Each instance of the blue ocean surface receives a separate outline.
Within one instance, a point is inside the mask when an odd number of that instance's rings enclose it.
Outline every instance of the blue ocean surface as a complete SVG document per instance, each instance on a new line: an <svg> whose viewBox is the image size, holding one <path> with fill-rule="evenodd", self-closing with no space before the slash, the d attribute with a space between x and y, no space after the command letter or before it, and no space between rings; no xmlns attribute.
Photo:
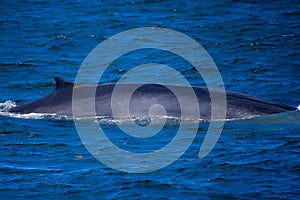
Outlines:
<svg viewBox="0 0 300 200"><path fill-rule="evenodd" d="M44 96L53 91L55 87L54 77L61 77L70 81L74 81L81 64L89 53L101 42L114 35L134 28L147 27L160 27L178 31L192 38L202 45L214 60L222 76L226 90L237 92L270 100L297 108L300 102L300 2L295 0L279 1L195 1L138 0L134 1L85 1L77 0L63 1L27 0L29 1L0 1L0 110L10 105L26 103ZM210 122L201 122L192 144L178 160L166 167L149 173L130 173L122 172L105 165L97 160L85 147L77 132L73 120L48 116L11 116L0 115L0 199L7 199L254 199L300 199L300 110L290 112L241 120L226 121L219 139L212 151L205 158L199 159L198 154ZM102 76L100 83L115 83L127 72L135 66L154 62L172 66L188 79L192 85L206 87L205 83L197 71L186 61L168 52L151 49L143 49L125 55L117 59ZM133 152L154 151L169 143L176 134L179 126L177 122L167 124L157 137L147 140L132 140L112 121L101 120L101 128L114 143L120 147ZM137 82L145 76L162 77L168 79L167 74L150 74L146 71L137 78ZM189 131L189 125L182 129Z"/></svg>

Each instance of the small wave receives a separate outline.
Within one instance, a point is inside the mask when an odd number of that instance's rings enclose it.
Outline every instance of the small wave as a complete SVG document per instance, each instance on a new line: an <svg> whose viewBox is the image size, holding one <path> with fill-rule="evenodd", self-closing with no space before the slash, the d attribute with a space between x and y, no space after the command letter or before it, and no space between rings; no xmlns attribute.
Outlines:
<svg viewBox="0 0 300 200"><path fill-rule="evenodd" d="M195 123L200 121L198 120L188 120L190 119L183 120L177 117L163 116L157 116L149 118L149 117L119 118L114 118L110 116L106 116L84 117L76 117L64 116L55 114L47 113L29 113L27 114L13 113L2 111L0 111L0 116L4 116L9 117L25 119L33 119L54 120L72 120L80 122L90 122L91 120L95 122L95 123L104 124L112 124L110 125L121 124L125 125L128 124L132 124L132 122L140 126L146 126L151 123L153 125L157 125L165 122L169 125L180 124L182 120L183 121L191 123Z"/></svg>
<svg viewBox="0 0 300 200"><path fill-rule="evenodd" d="M0 111L0 116L4 116L16 118L29 119L54 119L56 118L56 114L49 114L37 113L21 114L17 113L13 113L2 111ZM61 117L57 117L57 119L63 118Z"/></svg>
<svg viewBox="0 0 300 200"><path fill-rule="evenodd" d="M166 116L152 116L151 118L146 116L144 117L131 117L116 118L109 116L104 116L82 117L73 117L62 115L58 115L54 113L31 113L25 114L5 112L8 109L16 106L15 102L8 101L2 104L6 104L5 108L0 110L0 116L4 116L16 118L29 119L35 119L58 120L72 120L80 122L85 122L85 121L89 122L92 120L100 124L121 124L125 125L134 123L140 126L146 126L151 123L152 125L156 125L161 124L165 122L169 125L173 124L180 124L182 121L186 124L190 124L202 122L210 122L203 119L181 119L180 117ZM241 119L216 119L212 121L217 122L223 122L238 121L242 120L242 121L260 117L256 115L254 116L250 115L246 117Z"/></svg>
<svg viewBox="0 0 300 200"><path fill-rule="evenodd" d="M22 172L26 171L37 172L60 172L64 171L62 169L48 168L29 167L19 166L10 165L6 164L0 164L0 169L5 170L11 170L16 172L18 171Z"/></svg>
<svg viewBox="0 0 300 200"><path fill-rule="evenodd" d="M95 117L87 117L73 118L69 118L69 119L78 121L83 122L86 120L88 121L93 120L98 123L101 124L110 124L112 125L117 124L121 125L119 124L125 125L134 123L138 125L139 126L147 126L151 123L153 125L158 125L163 123L166 122L166 124L170 125L175 124L180 124L181 120L181 119L176 117L162 116L156 116L151 118L147 117L122 118L115 118L108 116L97 116Z"/></svg>
<svg viewBox="0 0 300 200"><path fill-rule="evenodd" d="M297 110L300 110L300 105L298 105L297 108Z"/></svg>
<svg viewBox="0 0 300 200"><path fill-rule="evenodd" d="M0 112L2 112L6 110L10 109L14 107L16 107L16 103L10 100L5 101L4 103L0 103Z"/></svg>
<svg viewBox="0 0 300 200"><path fill-rule="evenodd" d="M29 64L21 62L17 62L19 63L0 63L0 66L7 67L24 66L22 67L33 66L33 64Z"/></svg>

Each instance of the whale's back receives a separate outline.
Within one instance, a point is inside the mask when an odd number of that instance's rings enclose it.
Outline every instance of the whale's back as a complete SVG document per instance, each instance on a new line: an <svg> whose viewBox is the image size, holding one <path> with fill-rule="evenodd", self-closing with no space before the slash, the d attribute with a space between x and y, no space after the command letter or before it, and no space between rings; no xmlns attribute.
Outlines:
<svg viewBox="0 0 300 200"><path fill-rule="evenodd" d="M162 105L166 111L167 116L174 117L180 117L181 113L180 104L176 96L171 90L175 89L183 102L186 113L194 113L195 107L191 101L192 97L187 94L188 87L182 86L176 86L174 85L164 86L156 84L146 84L139 87L134 84L126 84L122 85L118 85L120 96L126 96L132 92L131 88L138 87L131 95L129 101L120 97L117 103L129 107L131 117L144 117L149 115L149 110L153 104L157 104ZM45 113L69 116L73 116L72 109L72 98L73 90L77 90L80 95L76 102L73 102L73 107L79 110L82 116L88 116L92 113L86 113L87 100L94 88L90 86L82 85L77 85L59 78L55 78L56 84L56 89L48 95L42 98L29 103L12 108L7 112L12 112L25 114L30 113ZM226 119L243 119L263 115L272 114L295 110L296 108L266 100L237 93L230 92L226 92L227 106ZM111 100L115 85L110 84L97 86L95 96L95 111L98 116L104 116L113 117ZM209 91L206 88L192 87L196 95L200 111L200 119L205 120L216 120L211 118L211 92L216 96L223 94L218 91ZM199 115L195 116L190 116L190 118L199 118ZM118 117L122 117L122 113L118 113ZM126 113L123 114L127 117Z"/></svg>

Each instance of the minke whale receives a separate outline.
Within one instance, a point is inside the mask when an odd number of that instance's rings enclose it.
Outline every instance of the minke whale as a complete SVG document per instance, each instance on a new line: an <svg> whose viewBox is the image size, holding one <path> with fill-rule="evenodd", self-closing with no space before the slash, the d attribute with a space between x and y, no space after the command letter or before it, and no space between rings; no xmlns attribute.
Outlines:
<svg viewBox="0 0 300 200"><path fill-rule="evenodd" d="M36 113L54 114L60 116L72 117L72 97L73 89L78 90L83 94L80 100L81 104L77 106L84 105L85 98L89 98L84 95L92 86L81 84L73 83L57 77L55 79L56 84L56 88L53 92L46 96L31 102L8 109L6 112L23 114ZM180 117L180 105L174 94L169 88L173 87L182 92L183 96L187 86L181 86L171 85L167 87L157 84L145 84L138 88L132 95L129 102L130 117L145 117L149 116L149 110L152 105L159 104L163 106L168 117ZM227 103L226 120L242 119L296 110L296 108L251 96L232 92L226 92ZM106 84L96 86L95 101L95 110L97 116L113 117L111 105L111 99L112 93L116 85L114 84ZM196 95L199 104L200 116L200 120L210 121L215 119L211 119L211 102L209 89L197 87L192 87ZM126 93L130 90L126 89L135 84L124 84L119 86L122 92ZM89 116L89 113L85 113L83 106L82 111L82 116L84 117ZM187 109L194 109L192 106ZM218 93L218 91L214 91L213 92ZM186 97L188 104L188 97Z"/></svg>

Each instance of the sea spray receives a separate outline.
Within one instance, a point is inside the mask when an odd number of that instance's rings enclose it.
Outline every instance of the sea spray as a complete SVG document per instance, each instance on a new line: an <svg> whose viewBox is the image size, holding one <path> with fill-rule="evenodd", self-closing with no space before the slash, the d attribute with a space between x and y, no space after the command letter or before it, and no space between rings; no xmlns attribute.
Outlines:
<svg viewBox="0 0 300 200"><path fill-rule="evenodd" d="M0 112L7 110L11 108L16 107L16 103L10 100L5 101L4 103L0 103Z"/></svg>

